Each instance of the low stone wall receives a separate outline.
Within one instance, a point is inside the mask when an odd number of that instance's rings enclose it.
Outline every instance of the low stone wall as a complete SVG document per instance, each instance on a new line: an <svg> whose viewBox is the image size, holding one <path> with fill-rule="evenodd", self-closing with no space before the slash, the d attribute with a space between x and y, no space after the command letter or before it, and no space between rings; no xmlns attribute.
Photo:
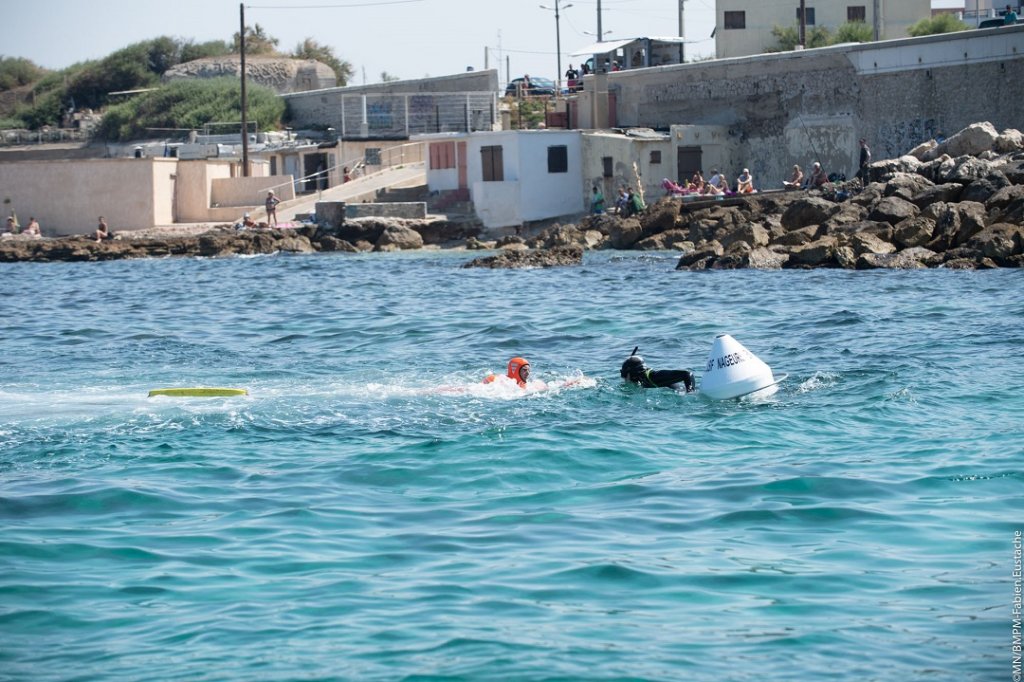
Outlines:
<svg viewBox="0 0 1024 682"><path fill-rule="evenodd" d="M275 192L282 202L289 201L295 199L294 184L290 175L277 176L238 177L230 178L214 178L211 183L211 208L224 207L248 208L254 206L262 206L269 187L276 187Z"/></svg>
<svg viewBox="0 0 1024 682"><path fill-rule="evenodd" d="M392 203L368 203L354 204L350 203L345 206L345 218L351 218L382 217L412 219L422 219L427 216L426 202L394 202Z"/></svg>

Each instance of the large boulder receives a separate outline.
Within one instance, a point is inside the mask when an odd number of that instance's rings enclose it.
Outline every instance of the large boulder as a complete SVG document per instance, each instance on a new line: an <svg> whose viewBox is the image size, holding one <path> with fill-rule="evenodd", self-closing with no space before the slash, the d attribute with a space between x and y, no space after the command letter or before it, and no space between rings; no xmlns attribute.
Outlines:
<svg viewBox="0 0 1024 682"><path fill-rule="evenodd" d="M905 199L900 198L896 196L889 196L883 198L872 207L868 215L869 220L884 222L895 225L904 220L915 216L919 214L920 210L916 205Z"/></svg>
<svg viewBox="0 0 1024 682"><path fill-rule="evenodd" d="M932 184L914 196L909 200L921 209L931 204L938 202L954 202L959 201L960 197L964 190L964 185L957 183L945 183L941 184Z"/></svg>
<svg viewBox="0 0 1024 682"><path fill-rule="evenodd" d="M864 207L869 207L881 199L885 188L885 183L875 182L871 182L858 193L851 197L847 203L855 204Z"/></svg>
<svg viewBox="0 0 1024 682"><path fill-rule="evenodd" d="M377 218L357 218L348 220L334 231L333 236L355 244L360 241L364 241L375 244L390 223Z"/></svg>
<svg viewBox="0 0 1024 682"><path fill-rule="evenodd" d="M898 249L892 244L883 240L877 236L866 232L862 232L847 236L844 240L844 243L852 248L855 254L859 257L867 253L876 254L884 254L895 253Z"/></svg>
<svg viewBox="0 0 1024 682"><path fill-rule="evenodd" d="M312 253L316 251L308 238L302 235L288 236L278 240L277 245L278 250L282 252L297 253Z"/></svg>
<svg viewBox="0 0 1024 682"><path fill-rule="evenodd" d="M915 253L907 251L903 251L896 253L863 253L858 258L856 264L857 270L876 269L921 269L927 267Z"/></svg>
<svg viewBox="0 0 1024 682"><path fill-rule="evenodd" d="M987 199L985 203L987 210L991 213L1005 210L1010 204L1017 200L1024 199L1024 185L1012 184L1000 189Z"/></svg>
<svg viewBox="0 0 1024 682"><path fill-rule="evenodd" d="M635 218L628 218L620 220L609 226L609 234L608 243L611 248L616 249L627 249L631 247L644 236L644 231L639 220Z"/></svg>
<svg viewBox="0 0 1024 682"><path fill-rule="evenodd" d="M992 150L995 146L999 134L991 123L986 121L972 124L952 136L937 146L933 153L938 155L947 154L954 157L961 156L976 156L986 151Z"/></svg>
<svg viewBox="0 0 1024 682"><path fill-rule="evenodd" d="M885 159L873 162L869 166L869 176L873 179L883 182L887 182L899 175L916 174L923 163L914 156L906 155L895 159Z"/></svg>
<svg viewBox="0 0 1024 682"><path fill-rule="evenodd" d="M862 222L867 216L869 211L867 207L851 202L838 203L838 209L822 226L825 231L830 231L837 227Z"/></svg>
<svg viewBox="0 0 1024 682"><path fill-rule="evenodd" d="M849 237L858 234L870 234L884 241L891 241L894 233L894 229L889 223L869 220L864 220L858 222L831 227L824 233L841 238Z"/></svg>
<svg viewBox="0 0 1024 682"><path fill-rule="evenodd" d="M676 269L705 269L710 262L712 262L724 254L724 250L721 244L715 241L701 243L697 245L694 250L683 254L677 263Z"/></svg>
<svg viewBox="0 0 1024 682"><path fill-rule="evenodd" d="M990 174L995 169L993 162L974 157L961 157L956 159L950 168L943 166L940 170L942 182L956 182L964 185L968 185Z"/></svg>
<svg viewBox="0 0 1024 682"><path fill-rule="evenodd" d="M984 203L1001 189L1011 186L1011 184L1004 174L999 171L993 171L986 176L974 181L966 186L959 201L972 201Z"/></svg>
<svg viewBox="0 0 1024 682"><path fill-rule="evenodd" d="M937 141L934 139L930 139L920 144L909 151L908 155L912 156L921 161L926 161L928 156L938 145Z"/></svg>
<svg viewBox="0 0 1024 682"><path fill-rule="evenodd" d="M652 235L641 240L635 244L634 248L638 250L676 250L685 251L692 250L694 245L689 239L689 232L677 229L667 230L667 231Z"/></svg>
<svg viewBox="0 0 1024 682"><path fill-rule="evenodd" d="M897 173L886 183L882 194L887 197L895 196L908 201L912 201L914 196L934 186L934 183L928 179L916 173Z"/></svg>
<svg viewBox="0 0 1024 682"><path fill-rule="evenodd" d="M824 223L834 214L839 211L838 205L824 198L810 196L793 202L783 213L781 220L783 227L789 230L799 229L811 225L820 225Z"/></svg>
<svg viewBox="0 0 1024 682"><path fill-rule="evenodd" d="M788 266L793 267L820 267L834 264L835 251L838 245L837 238L833 236L825 236L813 242L801 246L793 247L788 250L789 257Z"/></svg>
<svg viewBox="0 0 1024 682"><path fill-rule="evenodd" d="M999 153L1003 154L1012 153L1024 149L1024 135L1020 130L1014 129L1006 129L999 135L994 144L994 150Z"/></svg>
<svg viewBox="0 0 1024 682"><path fill-rule="evenodd" d="M801 228L787 232L773 239L773 244L784 246L800 246L811 242L818 238L819 234L822 230L819 226L814 225L803 228Z"/></svg>
<svg viewBox="0 0 1024 682"><path fill-rule="evenodd" d="M748 223L730 231L721 241L724 248L728 249L731 244L742 241L748 244L753 248L767 246L770 241L770 236L767 230L759 224L755 223Z"/></svg>
<svg viewBox="0 0 1024 682"><path fill-rule="evenodd" d="M942 251L961 246L971 237L984 229L986 217L984 205L974 202L963 202L956 204L942 204L946 208L937 216L933 239L927 246L931 250Z"/></svg>
<svg viewBox="0 0 1024 682"><path fill-rule="evenodd" d="M358 250L349 242L327 234L318 241L320 251L327 252L341 252L354 253Z"/></svg>
<svg viewBox="0 0 1024 682"><path fill-rule="evenodd" d="M1010 201L1002 210L997 208L993 210L992 218L989 222L994 223L1001 222L1015 224L1024 224L1024 197L1018 197Z"/></svg>
<svg viewBox="0 0 1024 682"><path fill-rule="evenodd" d="M679 202L669 198L664 198L660 200L643 215L641 219L646 234L653 234L674 228L680 215Z"/></svg>
<svg viewBox="0 0 1024 682"><path fill-rule="evenodd" d="M758 247L751 250L747 257L747 266L753 269L766 270L773 270L780 269L786 265L790 257L788 254L778 252L762 247Z"/></svg>
<svg viewBox="0 0 1024 682"><path fill-rule="evenodd" d="M415 230L409 227L400 225L388 225L383 231L375 243L374 250L379 251L411 250L422 248L424 243L421 235Z"/></svg>
<svg viewBox="0 0 1024 682"><path fill-rule="evenodd" d="M935 226L935 220L922 215L918 215L902 221L895 226L892 238L893 242L900 247L905 248L922 247L932 240Z"/></svg>
<svg viewBox="0 0 1024 682"><path fill-rule="evenodd" d="M481 267L494 269L505 268L514 269L519 268L552 267L582 264L583 250L578 244L547 249L527 250L504 250L500 253L493 256L478 258L463 265L463 268Z"/></svg>
<svg viewBox="0 0 1024 682"><path fill-rule="evenodd" d="M990 258L999 265L1006 265L1010 258L1021 253L1024 242L1024 227L1001 223L988 227L971 237L965 244L966 248L975 249L985 257Z"/></svg>

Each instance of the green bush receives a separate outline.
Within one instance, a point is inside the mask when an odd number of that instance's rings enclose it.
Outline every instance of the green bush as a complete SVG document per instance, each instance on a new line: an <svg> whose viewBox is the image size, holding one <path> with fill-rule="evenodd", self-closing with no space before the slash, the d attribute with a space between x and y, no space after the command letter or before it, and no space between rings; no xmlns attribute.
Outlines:
<svg viewBox="0 0 1024 682"><path fill-rule="evenodd" d="M911 26L908 30L908 35L915 37L938 34L962 31L971 28L967 24L961 21L951 14L943 13L920 21Z"/></svg>
<svg viewBox="0 0 1024 682"><path fill-rule="evenodd" d="M775 26L771 32L778 42L777 47L767 49L768 52L793 51L799 43L799 25L787 27ZM806 48L814 48L827 46L834 43L830 31L824 26L805 27Z"/></svg>
<svg viewBox="0 0 1024 682"><path fill-rule="evenodd" d="M110 107L106 112L97 136L109 141L125 141L142 138L167 137L167 132L154 129L181 129L181 135L192 129L201 130L206 123L241 121L240 83L232 78L202 80L179 80L167 84L156 91L138 95L126 102ZM257 124L260 130L279 129L286 104L273 90L250 83L247 88L248 98L248 120Z"/></svg>
<svg viewBox="0 0 1024 682"><path fill-rule="evenodd" d="M834 44L847 43L866 43L874 41L874 28L863 22L857 21L844 23L838 27L832 39Z"/></svg>
<svg viewBox="0 0 1024 682"><path fill-rule="evenodd" d="M4 91L29 84L38 80L45 74L45 70L28 59L7 57L0 57L0 91Z"/></svg>

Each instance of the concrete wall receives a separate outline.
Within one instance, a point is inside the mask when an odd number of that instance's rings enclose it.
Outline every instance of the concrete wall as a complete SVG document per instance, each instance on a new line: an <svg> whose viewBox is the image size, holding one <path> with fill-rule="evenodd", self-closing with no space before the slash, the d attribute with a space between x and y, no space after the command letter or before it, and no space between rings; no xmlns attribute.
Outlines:
<svg viewBox="0 0 1024 682"><path fill-rule="evenodd" d="M203 160L179 161L177 165L177 184L175 202L178 222L202 222L213 219L210 212L212 204L211 195L211 188L213 180L230 178L233 164L229 161L217 162L209 162Z"/></svg>
<svg viewBox="0 0 1024 682"><path fill-rule="evenodd" d="M772 34L772 29L777 26L787 28L796 26L799 3L792 0L716 0L716 56L723 58L759 54L777 46L777 40ZM882 39L906 37L908 28L919 20L931 18L931 0L880 0L880 23ZM847 8L853 6L863 7L865 11L865 24L875 27L874 0L815 0L806 4L808 10L814 9L814 25L808 25L808 31L816 27L826 27L832 32L847 21ZM741 11L745 13L745 29L726 29L724 23L724 11Z"/></svg>
<svg viewBox="0 0 1024 682"><path fill-rule="evenodd" d="M404 136L408 134L465 129L467 104L469 106L472 129L491 129L497 114L494 103L498 87L498 75L495 69L441 77L399 81L369 85L331 88L284 95L290 118L295 127L332 127L344 138Z"/></svg>
<svg viewBox="0 0 1024 682"><path fill-rule="evenodd" d="M506 131L474 134L468 137L467 153L468 181L471 188L471 196L478 215L487 228L504 227L581 212L589 199L584 197L580 183L582 175L582 144L580 131ZM502 146L504 180L483 182L481 151L484 146ZM548 146L563 145L567 147L568 170L564 173L548 173Z"/></svg>
<svg viewBox="0 0 1024 682"><path fill-rule="evenodd" d="M421 219L427 217L426 202L390 202L388 203L362 203L356 204L348 203L345 207L345 218L374 217L386 217L410 219Z"/></svg>
<svg viewBox="0 0 1024 682"><path fill-rule="evenodd" d="M288 201L295 198L294 186L289 176L275 177L249 177L215 178L211 179L211 207L242 207L263 206L268 191L272 188L280 202Z"/></svg>
<svg viewBox="0 0 1024 682"><path fill-rule="evenodd" d="M583 182L581 190L588 199L592 192L592 187L597 186L605 196L607 205L613 204L620 187L641 188L643 195L648 202L665 194L660 184L664 178L676 179L676 168L674 146L670 136L664 135L651 139L634 137L607 132L583 133L582 152ZM604 177L604 161L606 157L612 158L612 177ZM660 162L651 161L654 152L660 155Z"/></svg>
<svg viewBox="0 0 1024 682"><path fill-rule="evenodd" d="M796 162L805 167L820 159L827 172L852 173L857 165L857 139L867 137L875 158L895 157L939 133L950 135L974 122L989 121L998 129L1024 129L1024 25L1005 28L851 46L844 46L611 73L608 86L617 93L617 114L620 125L667 129L676 125L711 126L724 131L727 138L713 140L723 152L719 166L735 169L749 167L762 186L778 186ZM580 125L589 126L589 99L594 77L588 77ZM686 140L674 140L676 148Z"/></svg>
<svg viewBox="0 0 1024 682"><path fill-rule="evenodd" d="M95 228L98 216L103 215L113 231L145 228L173 222L174 215L173 202L177 160L160 158L156 159L101 159L54 161L27 161L0 164L0 196L11 199L11 203L3 208L16 211L21 221L25 223L30 215L36 217L47 236L91 233Z"/></svg>

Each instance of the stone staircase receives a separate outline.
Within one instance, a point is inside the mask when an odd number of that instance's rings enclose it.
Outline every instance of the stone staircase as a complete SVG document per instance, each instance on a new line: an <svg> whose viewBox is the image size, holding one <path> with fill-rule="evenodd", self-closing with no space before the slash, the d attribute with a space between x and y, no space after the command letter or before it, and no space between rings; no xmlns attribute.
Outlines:
<svg viewBox="0 0 1024 682"><path fill-rule="evenodd" d="M457 189L453 190L443 190L429 196L427 200L429 213L450 215L467 216L475 215L475 209L473 203L470 199L468 189Z"/></svg>

